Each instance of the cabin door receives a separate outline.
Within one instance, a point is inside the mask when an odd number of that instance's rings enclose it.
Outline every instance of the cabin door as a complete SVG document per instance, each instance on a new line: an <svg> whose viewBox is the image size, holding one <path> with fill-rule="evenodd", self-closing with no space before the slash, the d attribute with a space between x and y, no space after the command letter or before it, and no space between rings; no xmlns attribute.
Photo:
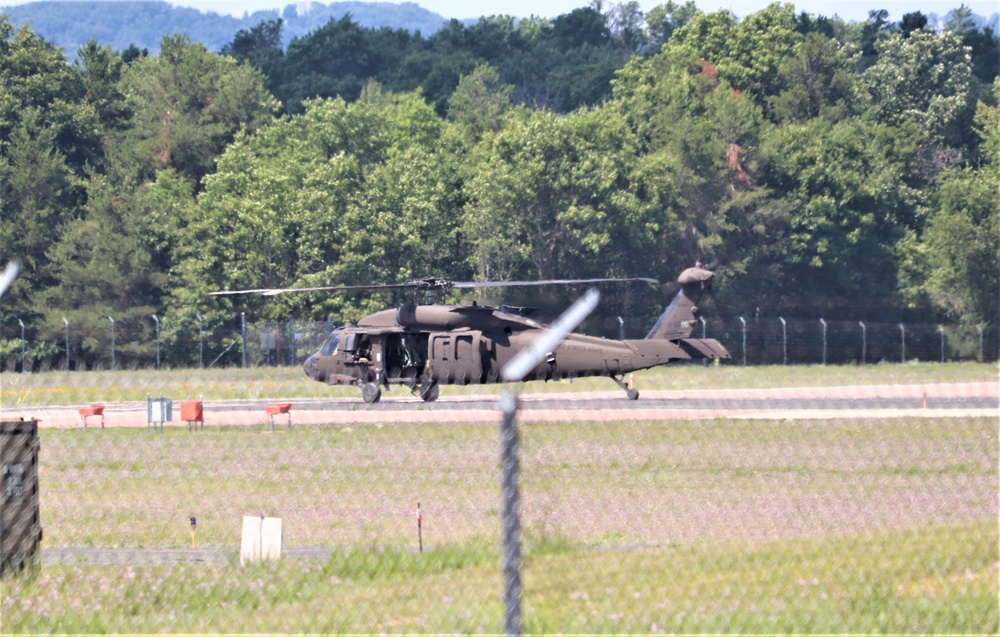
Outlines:
<svg viewBox="0 0 1000 637"><path fill-rule="evenodd" d="M470 331L468 332L458 332L431 334L429 339L428 364L429 372L434 379L441 383L462 384L482 382L481 332Z"/></svg>

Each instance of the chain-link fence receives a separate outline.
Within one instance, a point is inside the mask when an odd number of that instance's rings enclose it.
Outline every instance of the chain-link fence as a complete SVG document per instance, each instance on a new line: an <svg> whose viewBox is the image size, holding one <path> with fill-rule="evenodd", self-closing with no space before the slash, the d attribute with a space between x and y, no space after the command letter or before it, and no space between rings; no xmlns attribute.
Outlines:
<svg viewBox="0 0 1000 637"><path fill-rule="evenodd" d="M765 368L673 366L635 376L643 398L631 402L607 379L513 386L519 393L517 456L517 489L521 629L528 633L906 633L997 634L1000 555L996 365L965 364L852 367L848 384L833 365ZM172 372L3 374L0 385L16 394L19 377L36 381L0 412L3 420L41 417L37 497L43 534L37 569L0 578L0 627L3 633L497 633L506 630L502 513L510 507L503 491L499 399L490 387L444 388L438 402L427 404L403 391L367 406L353 393L318 401L293 401L289 425L269 426L263 407L281 397L249 371L228 370L225 383L259 401L221 399L209 381L223 371ZM147 430L145 406L112 400L130 382L154 393L205 392L205 428L190 430L175 417L160 435ZM66 380L84 378L94 391L77 400L108 399L107 427L83 429L74 404L58 398ZM14 499L5 455L4 507ZM256 561L278 543L280 558Z"/></svg>
<svg viewBox="0 0 1000 637"><path fill-rule="evenodd" d="M259 322L242 315L225 324L210 326L195 320L176 322L152 316L113 320L107 316L75 324L67 319L56 337L50 325L47 330L26 323L0 325L0 360L7 371L38 371L57 370L244 367L300 364L310 355L316 352L335 325L328 321ZM997 327L963 327L948 325L786 319L782 318L750 319L739 317L732 319L707 318L694 327L694 335L715 338L726 344L735 363L748 365L822 363L860 363L923 361L997 360L1000 343Z"/></svg>

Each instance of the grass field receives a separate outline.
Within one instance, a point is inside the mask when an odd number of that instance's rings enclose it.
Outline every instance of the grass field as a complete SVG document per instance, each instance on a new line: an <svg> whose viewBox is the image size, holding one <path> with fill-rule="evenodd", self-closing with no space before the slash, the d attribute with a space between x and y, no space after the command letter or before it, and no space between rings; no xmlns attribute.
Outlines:
<svg viewBox="0 0 1000 637"><path fill-rule="evenodd" d="M998 430L991 418L932 418L866 419L862 415L820 421L763 420L635 421L569 424L532 423L522 426L523 607L527 631L535 633L998 633L998 615ZM500 500L496 425L307 426L272 433L258 428L214 427L194 435L178 427L154 437L139 429L41 431L41 501L44 547L183 547L190 544L189 516L198 516L198 545L220 547L232 557L225 563L44 566L35 576L0 579L0 633L495 633L503 631L498 543ZM918 365L859 368L667 368L635 379L647 389L682 389L687 386L750 387L996 380L996 365ZM149 384L194 383L205 397L314 388L289 370L240 370L216 385L192 371L134 374L132 391L147 395ZM282 517L285 546L332 546L330 560L290 560L242 568L237 561L243 514ZM106 388L129 381L127 373L52 374L20 390L30 403L88 388L58 385L58 379L89 377ZM424 553L417 553L416 502L422 506ZM547 386L584 389L591 380Z"/></svg>
<svg viewBox="0 0 1000 637"><path fill-rule="evenodd" d="M203 370L134 370L79 372L52 371L26 374L0 373L0 408L21 405L67 405L95 402L144 401L149 396L168 396L183 400L201 397L206 400L358 397L361 391L351 387L334 387L309 380L298 367ZM887 385L906 383L933 383L983 381L998 382L1000 372L997 363L929 363L914 362L905 364L784 366L743 367L733 364L710 366L699 364L675 364L635 373L633 381L639 390L681 390L697 388L757 388L814 386ZM519 387L530 393L581 391L613 391L618 389L608 378L589 378L570 381L525 383ZM441 396L492 393L500 392L499 385L460 387L442 385ZM395 388L392 395L408 395L408 391Z"/></svg>

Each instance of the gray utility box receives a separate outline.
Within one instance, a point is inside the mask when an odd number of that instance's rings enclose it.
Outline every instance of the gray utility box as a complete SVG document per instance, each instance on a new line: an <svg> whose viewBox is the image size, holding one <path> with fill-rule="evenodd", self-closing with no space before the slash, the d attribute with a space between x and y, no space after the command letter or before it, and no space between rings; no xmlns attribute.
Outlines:
<svg viewBox="0 0 1000 637"><path fill-rule="evenodd" d="M17 421L0 421L0 576L36 566L38 561L42 531L40 523L38 469L39 451L38 420L21 420Z"/></svg>

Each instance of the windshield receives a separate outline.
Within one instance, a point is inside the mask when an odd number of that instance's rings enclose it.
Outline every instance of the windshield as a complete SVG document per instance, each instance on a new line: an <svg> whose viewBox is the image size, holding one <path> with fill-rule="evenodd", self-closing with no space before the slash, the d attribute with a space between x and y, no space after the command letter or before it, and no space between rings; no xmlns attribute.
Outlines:
<svg viewBox="0 0 1000 637"><path fill-rule="evenodd" d="M334 354L340 342L340 333L334 331L330 336L321 349L320 354L328 356Z"/></svg>

